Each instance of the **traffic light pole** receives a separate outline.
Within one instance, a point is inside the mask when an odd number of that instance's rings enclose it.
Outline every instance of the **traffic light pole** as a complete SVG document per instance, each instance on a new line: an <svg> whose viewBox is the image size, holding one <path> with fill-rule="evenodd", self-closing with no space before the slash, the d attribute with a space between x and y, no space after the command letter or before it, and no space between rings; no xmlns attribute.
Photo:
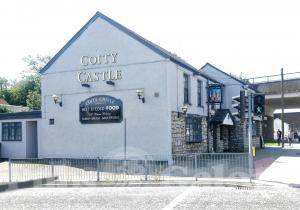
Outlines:
<svg viewBox="0 0 300 210"><path fill-rule="evenodd" d="M282 109L281 113L281 117L282 133L281 138L282 144L282 148L284 148L284 83L283 68L281 70L281 109Z"/></svg>
<svg viewBox="0 0 300 210"><path fill-rule="evenodd" d="M252 182L253 168L253 164L252 147L252 95L250 91L248 89L247 93L248 99L248 134L249 152L248 160L249 168L249 172L250 182Z"/></svg>

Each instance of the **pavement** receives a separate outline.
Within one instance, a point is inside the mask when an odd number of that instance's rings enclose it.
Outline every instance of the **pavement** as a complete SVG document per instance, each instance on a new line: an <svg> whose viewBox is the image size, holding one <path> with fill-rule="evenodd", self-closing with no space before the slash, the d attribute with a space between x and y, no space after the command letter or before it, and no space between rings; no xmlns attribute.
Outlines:
<svg viewBox="0 0 300 210"><path fill-rule="evenodd" d="M300 144L294 144L291 146L288 145L283 149L279 147L268 148L258 151L254 161L256 168L255 174L257 178L251 185L247 180L240 179L228 180L222 179L200 179L187 184L184 180L182 183L176 182L146 182L109 184L103 182L98 184L85 182L81 183L57 182L40 185L30 188L7 191L0 193L0 209L112 209L193 209L282 209L286 210L293 209L300 209Z"/></svg>
<svg viewBox="0 0 300 210"><path fill-rule="evenodd" d="M124 210L129 209L206 209L263 209L281 209L288 210L300 209L300 188L276 187L256 187L252 189L231 187L108 187L102 188L98 188L31 188L8 192L0 193L0 209L7 209L73 209L120 209Z"/></svg>
<svg viewBox="0 0 300 210"><path fill-rule="evenodd" d="M5 183L9 181L8 176L8 161L0 161L0 183Z"/></svg>
<svg viewBox="0 0 300 210"><path fill-rule="evenodd" d="M146 181L139 181L136 178L132 180L120 181L92 182L81 180L73 180L73 182L65 182L61 180L48 184L42 186L45 187L58 187L62 188L67 187L81 187L79 186L88 187L129 187L127 186L136 187L144 187L142 186L152 187L181 186L181 187L188 186L239 186L264 185L270 186L271 185L285 185L295 187L300 187L300 144L293 144L290 146L286 144L285 148L277 147L270 147L258 151L254 160L255 168L255 173L256 179L250 184L248 179L239 179L197 178L197 181L192 177L188 179L183 179L182 177L178 179L173 178L172 180L165 179L158 182L156 180ZM0 165L0 182L3 186L8 178L8 163L3 161ZM35 173L31 173L30 169L36 171L44 170L43 166L38 167L27 167L28 174L37 174ZM89 175L85 177L90 178L91 172L88 171ZM81 168L78 173L82 174Z"/></svg>
<svg viewBox="0 0 300 210"><path fill-rule="evenodd" d="M255 165L256 179L269 182L280 183L284 184L300 186L300 143L290 145L286 144L284 148L278 147L271 147L263 149L258 151L256 156L254 160L255 161Z"/></svg>

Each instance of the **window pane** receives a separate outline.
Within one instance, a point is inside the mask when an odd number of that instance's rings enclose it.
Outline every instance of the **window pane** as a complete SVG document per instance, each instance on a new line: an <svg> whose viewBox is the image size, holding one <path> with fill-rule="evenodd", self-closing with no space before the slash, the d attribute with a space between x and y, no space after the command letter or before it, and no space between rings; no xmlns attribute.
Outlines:
<svg viewBox="0 0 300 210"><path fill-rule="evenodd" d="M184 103L189 103L189 76L186 74L182 75L184 76Z"/></svg>
<svg viewBox="0 0 300 210"><path fill-rule="evenodd" d="M197 94L198 106L202 106L202 81L198 80L197 85Z"/></svg>
<svg viewBox="0 0 300 210"><path fill-rule="evenodd" d="M19 123L16 123L16 134L15 135L16 139L14 140L21 141L22 139L22 126L21 122L17 122Z"/></svg>
<svg viewBox="0 0 300 210"><path fill-rule="evenodd" d="M11 122L7 123L2 123L2 140L5 141L21 141L22 139L22 123L20 122Z"/></svg>
<svg viewBox="0 0 300 210"><path fill-rule="evenodd" d="M15 139L15 130L14 123L10 123L9 126L9 139L10 141L14 141Z"/></svg>
<svg viewBox="0 0 300 210"><path fill-rule="evenodd" d="M8 123L2 123L2 139L3 141L7 141L8 139Z"/></svg>
<svg viewBox="0 0 300 210"><path fill-rule="evenodd" d="M186 141L189 142L201 142L202 140L202 119L201 117L189 116L186 119Z"/></svg>

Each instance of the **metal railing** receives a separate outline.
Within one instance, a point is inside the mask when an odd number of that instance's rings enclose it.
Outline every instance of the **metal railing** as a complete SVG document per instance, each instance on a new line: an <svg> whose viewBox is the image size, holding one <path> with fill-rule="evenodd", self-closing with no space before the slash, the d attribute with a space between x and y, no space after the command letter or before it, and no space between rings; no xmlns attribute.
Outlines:
<svg viewBox="0 0 300 210"><path fill-rule="evenodd" d="M169 157L160 158L159 156L152 155L148 155L141 157L111 157L85 158L54 158L32 159L11 159L9 162L9 173L10 181L20 181L57 176L59 181L122 181L153 180L157 181L166 180L194 180L198 178L232 178L236 177L245 178L249 178L248 153L201 153L199 154L177 155L173 155Z"/></svg>
<svg viewBox="0 0 300 210"><path fill-rule="evenodd" d="M249 78L245 79L251 84L267 83L270 82L277 82L281 80L281 74L276 74L274 75L261 76L259 77ZM299 79L300 77L300 72L292 72L290 73L284 73L284 76L285 80Z"/></svg>

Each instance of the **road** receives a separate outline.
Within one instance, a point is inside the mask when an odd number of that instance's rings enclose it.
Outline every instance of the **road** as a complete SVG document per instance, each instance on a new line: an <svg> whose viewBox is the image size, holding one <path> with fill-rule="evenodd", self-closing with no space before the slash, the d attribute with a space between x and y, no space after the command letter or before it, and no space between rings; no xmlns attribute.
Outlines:
<svg viewBox="0 0 300 210"><path fill-rule="evenodd" d="M80 188L32 188L0 193L0 209L83 209L175 209L267 209L300 209L300 188L276 187L257 187L253 189L239 189L228 187L134 187L97 187L87 188L84 187Z"/></svg>

